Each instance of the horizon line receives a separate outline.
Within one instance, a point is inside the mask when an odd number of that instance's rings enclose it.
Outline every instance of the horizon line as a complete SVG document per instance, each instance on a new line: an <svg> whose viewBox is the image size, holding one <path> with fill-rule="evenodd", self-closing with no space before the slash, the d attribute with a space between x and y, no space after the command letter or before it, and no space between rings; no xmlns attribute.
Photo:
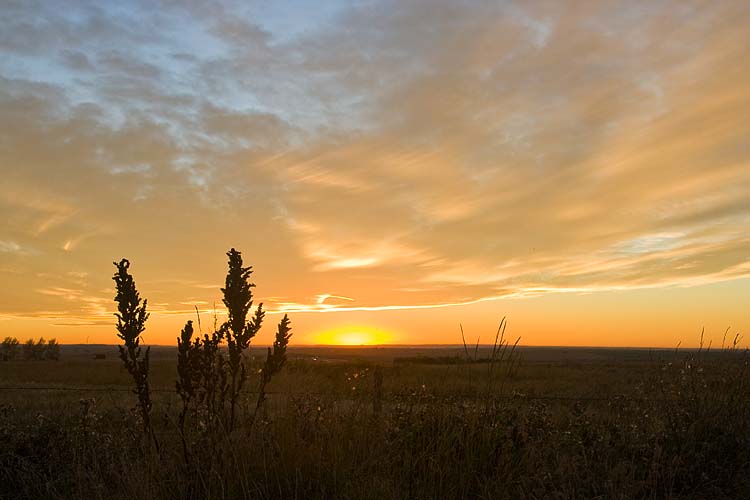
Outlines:
<svg viewBox="0 0 750 500"><path fill-rule="evenodd" d="M537 345L517 344L515 348L555 348L578 349L619 349L642 350L689 350L720 351L732 346L731 344L723 346L703 345L687 346L680 344L674 347L660 346L619 346L597 345L573 345L551 344ZM464 348L464 344L421 343L423 344L303 344L289 345L288 349L299 348L426 348L430 347L439 348ZM115 347L121 344L97 343L59 343L63 347L77 347L81 346L100 347ZM177 344L141 344L145 347L176 348ZM475 349L477 345L481 348L493 348L493 344L480 344L465 345ZM257 344L247 348L269 347L273 344ZM750 349L749 347L738 347L738 349L745 350ZM512 343L507 345L511 347Z"/></svg>

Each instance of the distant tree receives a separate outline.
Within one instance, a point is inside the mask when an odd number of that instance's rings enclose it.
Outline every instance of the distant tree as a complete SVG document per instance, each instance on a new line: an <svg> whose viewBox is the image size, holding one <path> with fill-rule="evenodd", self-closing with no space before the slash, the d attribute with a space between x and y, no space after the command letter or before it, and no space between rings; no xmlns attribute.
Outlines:
<svg viewBox="0 0 750 500"><path fill-rule="evenodd" d="M28 360L32 360L34 353L35 343L33 339L28 339L24 344L22 353L23 359Z"/></svg>
<svg viewBox="0 0 750 500"><path fill-rule="evenodd" d="M48 341L44 351L44 358L48 360L52 360L57 361L60 357L60 346L54 338Z"/></svg>
<svg viewBox="0 0 750 500"><path fill-rule="evenodd" d="M23 344L21 353L24 360L58 360L60 356L60 347L55 338L47 341L42 337L37 342L33 339L29 339ZM19 342L16 338L10 337L6 337L0 345L0 360L12 360L18 358L19 348Z"/></svg>
<svg viewBox="0 0 750 500"><path fill-rule="evenodd" d="M32 339L28 339L23 346L23 358L26 360L40 360L44 359L44 355L46 348L46 340L42 337L36 342Z"/></svg>
<svg viewBox="0 0 750 500"><path fill-rule="evenodd" d="M6 337L3 341L0 350L0 359L7 361L12 360L16 358L18 354L18 350L19 342L16 337Z"/></svg>
<svg viewBox="0 0 750 500"><path fill-rule="evenodd" d="M34 339L30 339L23 343L23 359L28 360L30 360L34 358Z"/></svg>
<svg viewBox="0 0 750 500"><path fill-rule="evenodd" d="M34 346L33 349L33 355L32 359L37 360L43 360L46 349L46 343L45 338L41 337Z"/></svg>

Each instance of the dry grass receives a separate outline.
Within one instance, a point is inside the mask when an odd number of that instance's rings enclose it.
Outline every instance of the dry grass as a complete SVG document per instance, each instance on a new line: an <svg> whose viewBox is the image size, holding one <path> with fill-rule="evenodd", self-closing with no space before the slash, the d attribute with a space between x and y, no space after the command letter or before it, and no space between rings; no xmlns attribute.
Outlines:
<svg viewBox="0 0 750 500"><path fill-rule="evenodd" d="M24 392L1 392L0 447L0 495L4 498L436 498L622 498L747 498L750 494L750 414L747 379L748 357L735 348L720 353L701 351L665 355L663 360L615 363L521 363L515 371L499 362L490 371L486 362L448 365L383 364L381 412L373 412L374 361L325 363L293 359L271 386L266 412L251 425L257 395L244 393L240 400L236 429L209 435L201 431L199 413L187 440L191 461L184 461L177 422L180 405L174 392L154 392L153 426L161 444L160 453L139 437L138 419L130 410L133 396L125 392L96 392L89 395L36 391L33 400ZM58 377L73 385L86 376L85 365L117 371L108 361L64 361L44 365L56 367ZM155 356L153 387L167 389L175 362ZM579 399L535 399L529 396L555 393L570 396L577 387ZM107 382L121 383L127 374L119 374ZM15 369L5 362L0 366L6 374Z"/></svg>

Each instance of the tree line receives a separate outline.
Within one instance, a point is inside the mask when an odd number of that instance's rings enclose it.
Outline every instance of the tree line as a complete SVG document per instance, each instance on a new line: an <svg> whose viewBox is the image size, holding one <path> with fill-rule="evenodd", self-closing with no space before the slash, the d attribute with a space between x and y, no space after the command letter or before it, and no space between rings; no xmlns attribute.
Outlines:
<svg viewBox="0 0 750 500"><path fill-rule="evenodd" d="M9 361L17 359L30 360L59 360L60 356L60 344L54 339L46 340L42 337L36 341L30 338L24 344L20 344L17 338L8 336L4 339L0 345L0 361Z"/></svg>

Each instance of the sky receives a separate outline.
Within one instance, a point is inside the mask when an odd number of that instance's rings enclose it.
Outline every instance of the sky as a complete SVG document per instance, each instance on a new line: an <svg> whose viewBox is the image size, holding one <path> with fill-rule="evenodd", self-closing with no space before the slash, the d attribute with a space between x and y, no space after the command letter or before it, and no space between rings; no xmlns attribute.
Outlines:
<svg viewBox="0 0 750 500"><path fill-rule="evenodd" d="M63 343L115 343L113 261L126 257L151 313L144 341L171 345L185 321L200 315L203 330L222 320L221 293L229 248L237 248L254 270L255 294L270 314L257 342L269 342L282 312L291 315L295 343L459 344L461 324L469 341L491 342L501 317L508 316L508 335L530 345L655 346L696 345L702 328L718 344L725 332L745 334L750 328L750 5L747 1L296 1L3 1L0 19L0 337L55 337Z"/></svg>

